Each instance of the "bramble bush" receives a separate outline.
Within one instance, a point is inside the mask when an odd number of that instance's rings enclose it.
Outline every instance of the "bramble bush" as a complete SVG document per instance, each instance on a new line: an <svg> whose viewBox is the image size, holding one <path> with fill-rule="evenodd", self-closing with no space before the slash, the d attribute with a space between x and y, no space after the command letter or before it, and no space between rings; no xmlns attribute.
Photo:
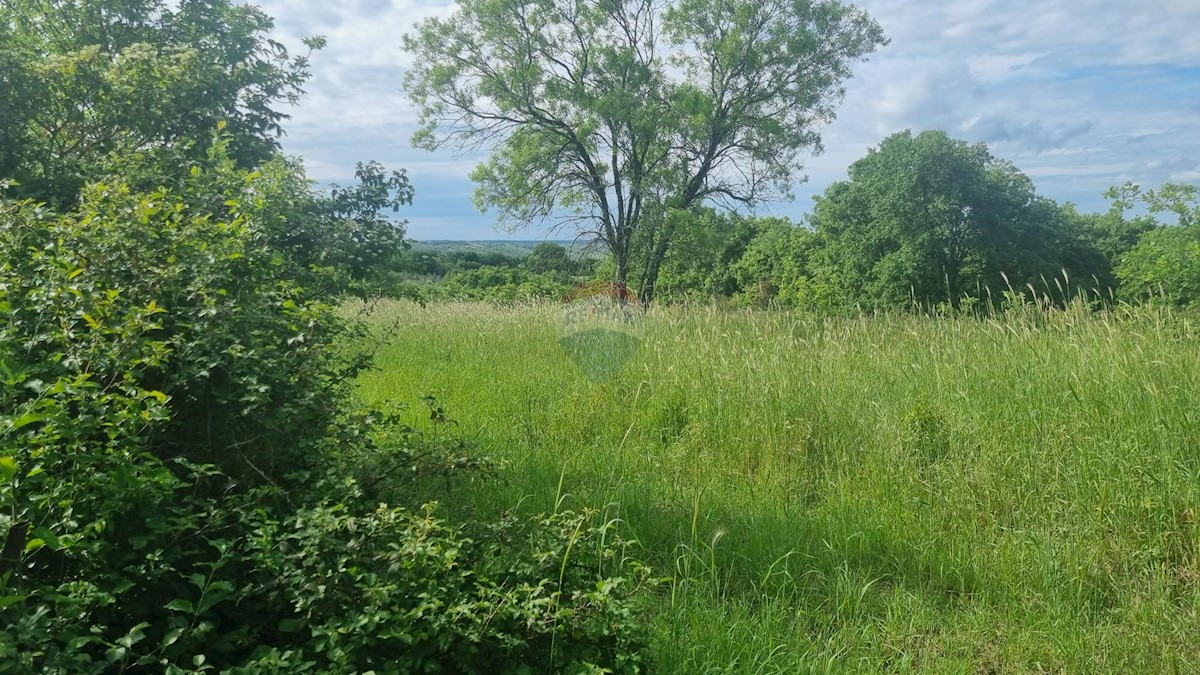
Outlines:
<svg viewBox="0 0 1200 675"><path fill-rule="evenodd" d="M354 347L363 334L333 310L328 270L278 243L307 216L281 196L298 184L277 165L258 173L236 169L219 139L205 161L166 172L162 157L124 159L120 168L136 181L116 177L84 188L78 207L60 214L30 202L0 202L0 456L0 672L417 672L640 672L635 595L646 575L629 563L615 523L599 523L595 514L560 513L541 520L455 524L420 506L411 471L441 450L387 415L355 408L351 394L355 376L370 364L370 353ZM362 486L355 478L371 457L386 457L400 467L384 486Z"/></svg>

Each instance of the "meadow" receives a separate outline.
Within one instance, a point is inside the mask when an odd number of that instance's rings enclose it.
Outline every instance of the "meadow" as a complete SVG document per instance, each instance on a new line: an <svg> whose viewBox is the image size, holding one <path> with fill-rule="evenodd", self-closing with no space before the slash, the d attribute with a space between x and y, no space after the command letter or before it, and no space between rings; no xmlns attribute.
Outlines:
<svg viewBox="0 0 1200 675"><path fill-rule="evenodd" d="M612 380L596 385L581 373L558 342L573 328L560 307L386 302L371 309L369 321L384 339L375 370L361 377L360 394L368 402L414 403L411 417L429 422L419 398L435 396L459 433L497 463L496 475L460 479L430 494L450 515L494 517L508 511L539 513L567 507L601 509L637 543L627 552L663 580L642 603L653 663L665 673L933 672L940 673L1196 672L1200 667L1200 639L1200 324L1170 309L1017 309L997 318L896 315L850 318L700 307L658 308L621 329L639 338L640 348Z"/></svg>

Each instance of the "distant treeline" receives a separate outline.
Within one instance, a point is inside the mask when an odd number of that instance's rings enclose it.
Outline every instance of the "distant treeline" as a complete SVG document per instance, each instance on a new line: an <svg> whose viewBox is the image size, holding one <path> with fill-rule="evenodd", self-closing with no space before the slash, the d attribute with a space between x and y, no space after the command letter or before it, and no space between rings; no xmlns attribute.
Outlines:
<svg viewBox="0 0 1200 675"><path fill-rule="evenodd" d="M529 247L507 242L439 242L435 244L416 243L400 257L396 272L394 294L428 300L460 299L510 302L524 300L561 298L574 286L595 277L599 261L589 247L549 242L528 242Z"/></svg>
<svg viewBox="0 0 1200 675"><path fill-rule="evenodd" d="M1090 214L1037 194L1031 181L1010 162L993 156L985 145L956 140L940 131L895 133L850 167L848 179L829 186L801 222L695 208L669 212L660 226L671 233L671 245L655 275L639 274L652 256L635 240L630 258L631 279L657 279L651 293L631 282L632 290L661 302L721 301L750 306L779 306L824 311L870 311L912 308L954 310L1003 306L1030 301L1059 304L1079 299L1098 305L1150 299L1188 305L1200 298L1200 187L1173 183L1145 190L1131 183L1108 190L1109 210ZM478 299L504 301L561 297L570 287L591 279L614 279L613 258L544 241L523 257L482 248L429 250L418 245L401 255L397 290L431 299Z"/></svg>

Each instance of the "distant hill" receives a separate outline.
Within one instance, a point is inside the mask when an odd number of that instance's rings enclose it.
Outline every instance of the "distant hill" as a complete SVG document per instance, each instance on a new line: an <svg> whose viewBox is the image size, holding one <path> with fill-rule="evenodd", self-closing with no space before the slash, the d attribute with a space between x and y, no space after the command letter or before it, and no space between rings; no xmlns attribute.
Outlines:
<svg viewBox="0 0 1200 675"><path fill-rule="evenodd" d="M429 240L425 241L412 241L413 249L444 253L450 253L473 252L483 254L500 254L511 257L522 258L528 255L538 244L545 243L545 240L487 240L473 241L451 240ZM573 255L587 246L588 242L584 241L576 242L572 240L551 241L567 248ZM598 251L593 247L592 255L597 255Z"/></svg>

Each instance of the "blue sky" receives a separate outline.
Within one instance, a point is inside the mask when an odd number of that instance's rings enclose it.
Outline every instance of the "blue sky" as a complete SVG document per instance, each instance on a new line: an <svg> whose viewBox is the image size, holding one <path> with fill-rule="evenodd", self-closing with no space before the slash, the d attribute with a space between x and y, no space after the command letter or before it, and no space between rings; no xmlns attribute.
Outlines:
<svg viewBox="0 0 1200 675"><path fill-rule="evenodd" d="M757 213L799 218L810 209L811 197L845 176L848 165L895 131L941 128L958 138L988 144L994 154L1010 160L1034 180L1041 194L1091 210L1105 210L1104 189L1130 180L1151 187L1166 181L1200 183L1200 28L1200 0L1157 0L1143 4L1121 0L865 0L855 3L878 19L892 42L856 68L835 122L822 130L825 152L804 162L808 181L796 186L796 201L765 206ZM314 55L308 92L286 126L285 151L303 157L311 177L322 182L352 183L355 162L376 159L390 168L406 168L416 190L415 203L402 212L415 239L537 239L546 234L536 229L509 234L493 230L494 218L475 209L470 199L473 188L467 176L479 158L416 150L408 143L417 117L400 89L403 72L412 57L400 51L399 38L424 16L448 16L454 4L432 0L257 0L277 21L277 37L296 48L304 35L326 35L330 47Z"/></svg>

